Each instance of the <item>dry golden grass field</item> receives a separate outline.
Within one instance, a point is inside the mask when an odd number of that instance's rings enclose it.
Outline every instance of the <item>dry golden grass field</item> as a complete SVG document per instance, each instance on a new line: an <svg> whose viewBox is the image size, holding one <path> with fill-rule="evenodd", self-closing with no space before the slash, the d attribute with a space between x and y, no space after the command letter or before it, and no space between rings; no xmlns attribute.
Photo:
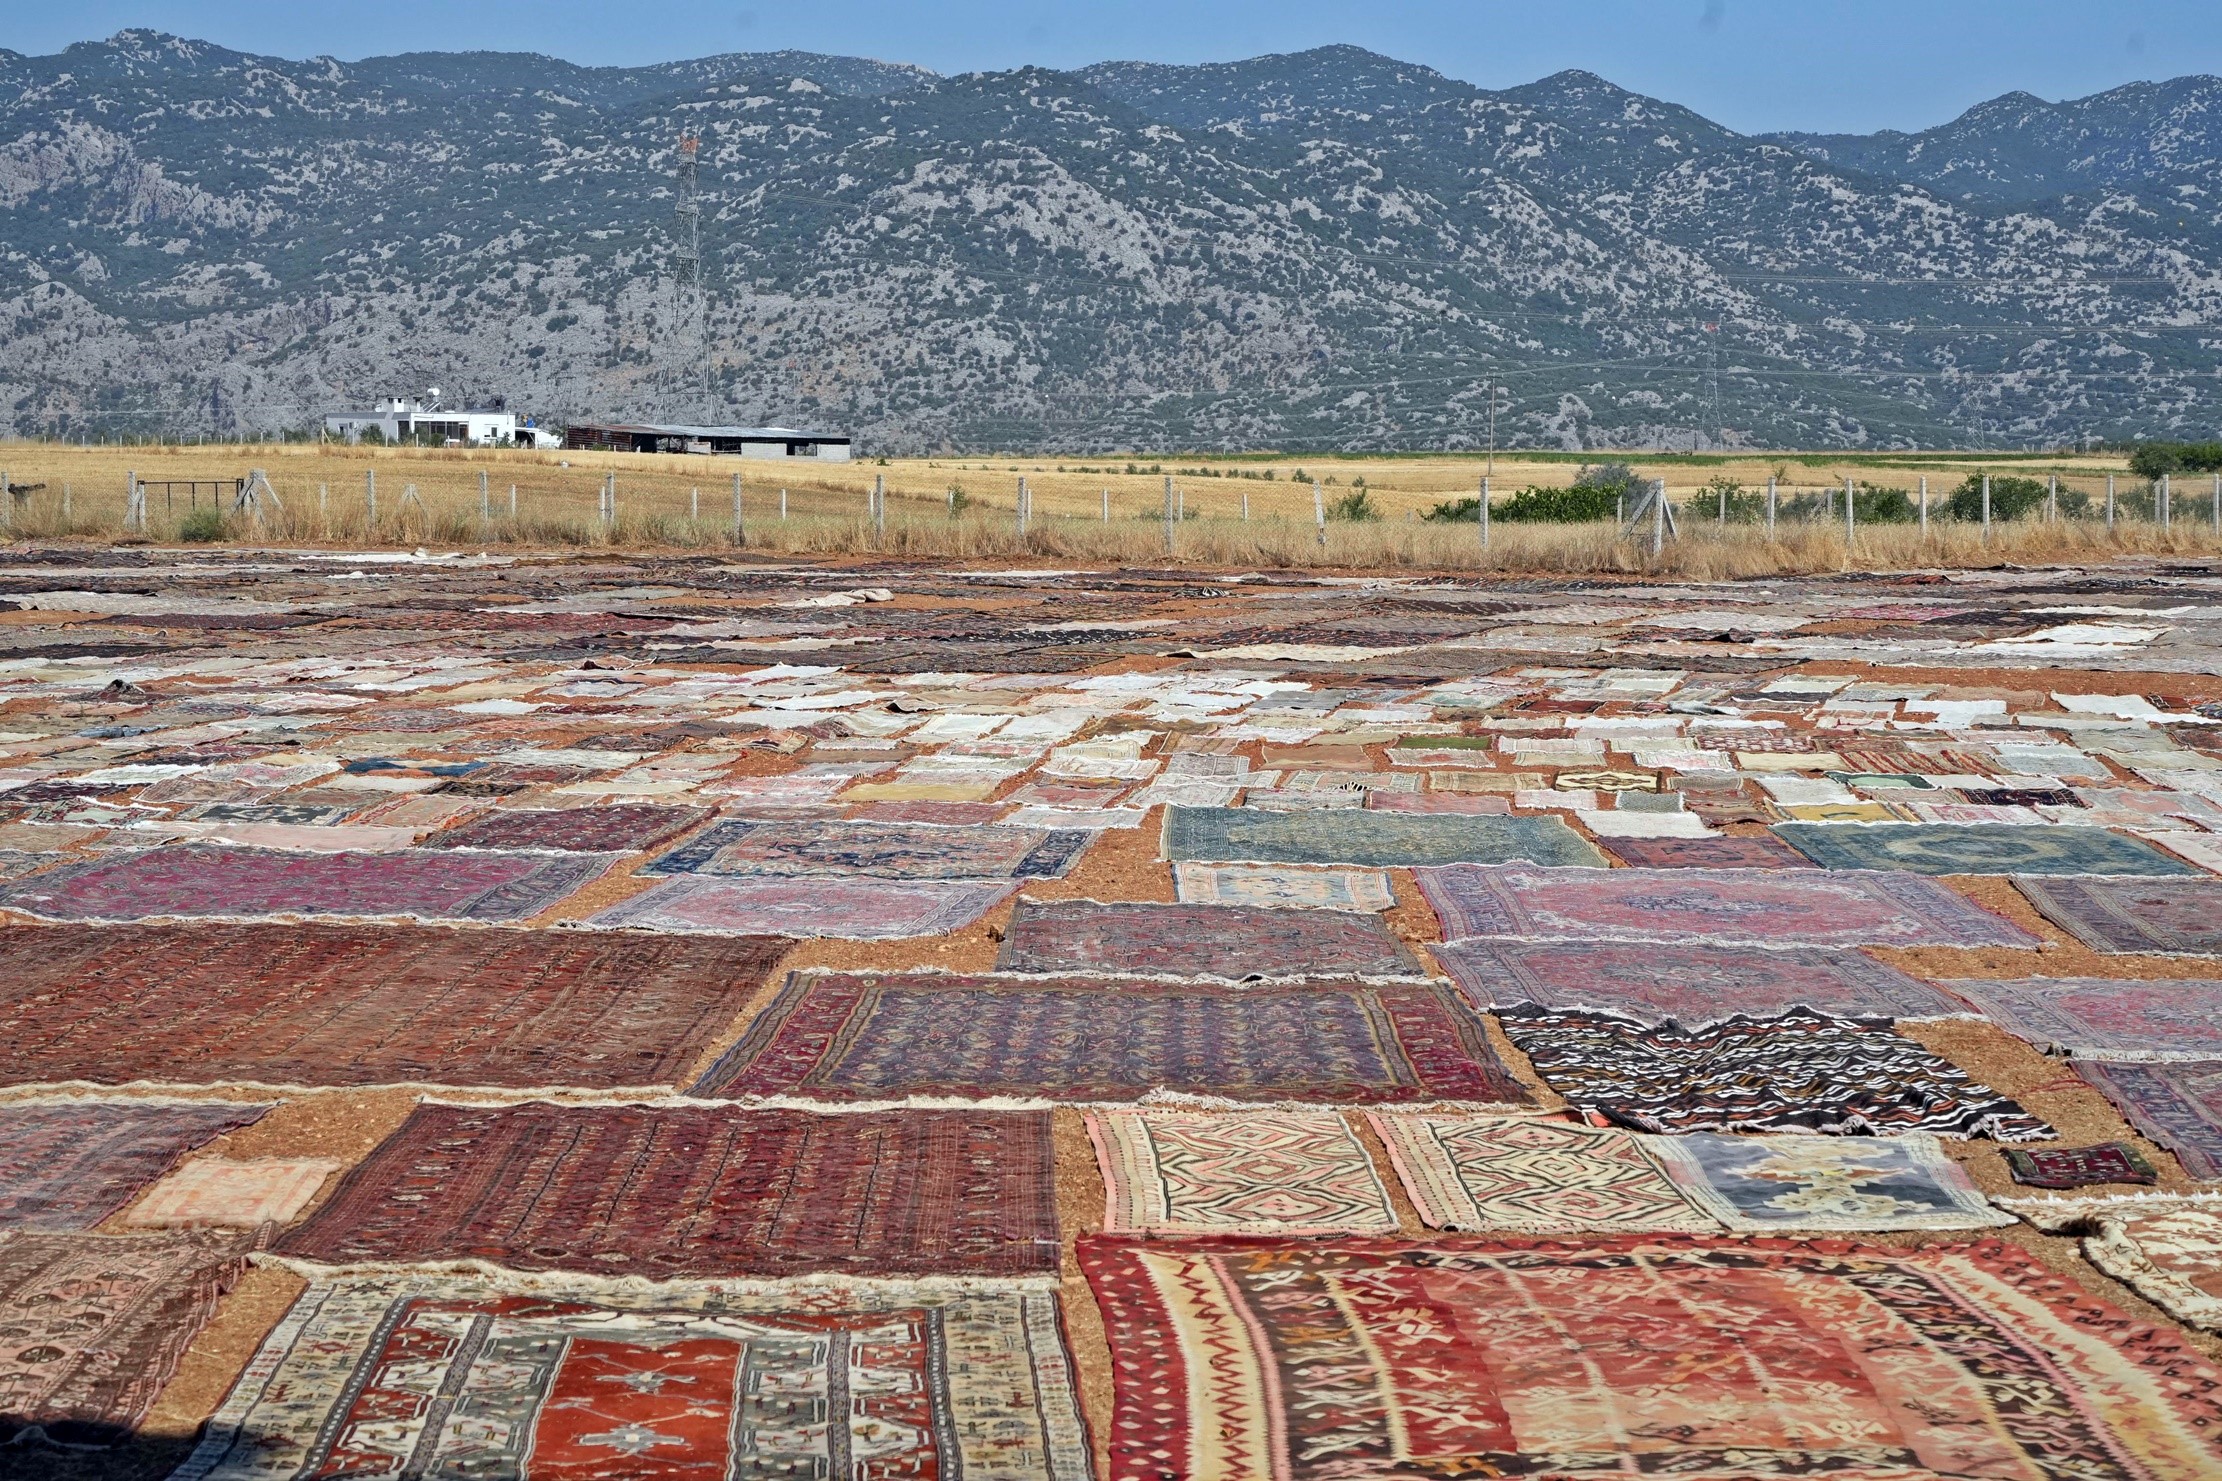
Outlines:
<svg viewBox="0 0 2222 1481"><path fill-rule="evenodd" d="M1622 539L1614 524L1494 524L1486 549L1474 521L1432 522L1423 517L1443 501L1474 496L1489 462L1481 456L1127 455L1073 458L935 458L796 465L718 457L281 444L91 447L27 442L0 444L0 470L14 487L7 537L174 542L213 494L163 484L234 480L264 469L279 506L242 514L226 492L220 539L338 546L752 548L775 552L1137 563L1167 560L1167 479L1175 509L1170 557L1184 564L1673 574L1701 578L1857 568L2100 559L2117 552L2222 552L2207 480L2179 483L2167 531L2150 520L2150 495L2119 456L1966 453L1683 455L1599 454L1666 481L1682 530L1655 558L1647 535ZM1840 518L1781 517L1771 537L1757 522L1717 524L1716 479L1762 494L1772 476L1783 504L1843 487L1846 477L1915 494L1925 477L1940 515L1930 526L1866 524L1847 537ZM2049 479L2089 501L2083 518L2000 520L1989 533L1941 518L1942 501L1971 471ZM1564 487L1580 474L1578 456L1497 454L1490 486L1497 507L1523 486ZM130 476L152 485L145 531L123 524ZM1371 517L1317 519L1362 489ZM2110 530L2101 516L2109 475L2116 479L2123 514ZM601 516L604 478L614 478L614 520ZM871 517L874 480L887 489L882 519ZM740 536L735 539L734 476L742 478ZM1025 530L1018 519L1021 479L1031 494Z"/></svg>

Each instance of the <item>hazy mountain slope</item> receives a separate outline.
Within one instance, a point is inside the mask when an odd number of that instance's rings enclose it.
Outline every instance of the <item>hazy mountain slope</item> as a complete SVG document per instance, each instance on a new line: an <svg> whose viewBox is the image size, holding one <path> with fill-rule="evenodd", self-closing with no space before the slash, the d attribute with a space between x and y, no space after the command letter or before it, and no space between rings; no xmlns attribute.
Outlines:
<svg viewBox="0 0 2222 1481"><path fill-rule="evenodd" d="M1199 69L1124 64L951 77L848 59L769 53L615 70L492 53L293 63L130 31L44 59L0 54L0 429L114 432L303 425L322 408L432 383L561 416L586 413L831 423L881 446L1471 445L1485 435L1488 377L1504 385L1501 438L1575 446L1730 440L1783 444L2051 440L2212 425L2222 255L2154 192L2154 170L2200 170L2190 112L2115 158L2132 181L2008 205L1893 176L1887 151L1840 161L1848 146L1745 137L1579 72L1495 94L1347 47ZM699 129L709 310L707 369L698 367L670 313L673 143Z"/></svg>

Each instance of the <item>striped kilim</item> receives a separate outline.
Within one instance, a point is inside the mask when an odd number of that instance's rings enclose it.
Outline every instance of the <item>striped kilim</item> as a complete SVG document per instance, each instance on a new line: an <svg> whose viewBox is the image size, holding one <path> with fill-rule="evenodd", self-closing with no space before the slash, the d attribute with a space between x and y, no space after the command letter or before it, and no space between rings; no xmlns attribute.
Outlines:
<svg viewBox="0 0 2222 1481"><path fill-rule="evenodd" d="M1090 1113L1087 1121L1107 1189L1106 1230L1200 1233L1312 1234L1393 1231L1398 1224L1369 1155L1341 1117L1330 1111L1265 1112L1230 1115L1121 1109Z"/></svg>
<svg viewBox="0 0 2222 1481"><path fill-rule="evenodd" d="M1389 1152L1392 1164L1425 1223L1434 1228L1511 1233L1595 1232L1712 1232L1719 1223L1695 1206L1643 1149L1644 1138L1630 1132L1528 1117L1367 1113Z"/></svg>

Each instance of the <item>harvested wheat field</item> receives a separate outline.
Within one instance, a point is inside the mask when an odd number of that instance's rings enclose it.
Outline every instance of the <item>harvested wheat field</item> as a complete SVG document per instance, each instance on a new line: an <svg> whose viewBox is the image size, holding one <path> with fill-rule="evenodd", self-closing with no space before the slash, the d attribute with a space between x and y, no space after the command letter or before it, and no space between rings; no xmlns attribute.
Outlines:
<svg viewBox="0 0 2222 1481"><path fill-rule="evenodd" d="M1309 482L1188 478L1175 496L1279 520L1288 562L1245 562L1239 516L1181 522L1162 557L1162 474L1118 473L1127 560L1088 557L1085 510L1015 507L933 513L929 472L987 503L1016 465L853 467L812 497L858 499L875 475L921 511L815 512L822 535L782 540L756 483L735 543L726 483L700 494L622 463L500 462L488 499L521 485L519 524L483 523L467 458L255 449L283 504L192 547L56 525L0 555L0 1292L7 1309L0 1472L51 1477L1320 1477L1510 1476L2196 1478L2222 1469L2222 543L2194 517L2107 529L2089 513L1828 550L1693 520L1659 554L1599 530L1579 561L1528 526L1461 568L1423 543L1479 536L1400 517L1461 487L1380 463L1388 518L1329 529L1372 570L1312 571ZM17 466L15 521L114 519L124 472L114 448ZM229 477L241 450L130 450L140 479ZM368 469L377 470L387 549L341 549ZM968 562L910 558L953 529L981 531ZM593 527L607 471L618 472L619 529ZM2105 564L2001 560L2074 547Z"/></svg>

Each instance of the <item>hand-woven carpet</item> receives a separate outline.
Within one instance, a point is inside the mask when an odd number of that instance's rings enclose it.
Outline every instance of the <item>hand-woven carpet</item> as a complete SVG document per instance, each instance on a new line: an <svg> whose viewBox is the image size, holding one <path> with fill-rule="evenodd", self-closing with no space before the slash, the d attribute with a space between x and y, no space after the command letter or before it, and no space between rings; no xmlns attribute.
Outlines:
<svg viewBox="0 0 2222 1481"><path fill-rule="evenodd" d="M2140 1152L2123 1142L2108 1142L2080 1148L2008 1148L2003 1150L2013 1179L2022 1185L2053 1189L2070 1189L2110 1184L2152 1185L2158 1182L2158 1172Z"/></svg>
<svg viewBox="0 0 2222 1481"><path fill-rule="evenodd" d="M494 922L527 919L557 903L610 868L610 856L414 850L376 853L284 853L244 847L196 844L109 853L0 887L0 906L59 921L129 921L166 917L346 916Z"/></svg>
<svg viewBox="0 0 2222 1481"><path fill-rule="evenodd" d="M672 932L881 939L942 935L972 924L1019 888L1017 880L945 881L900 881L865 877L719 878L684 876L662 880L649 890L589 917L590 924L603 927L637 927Z"/></svg>
<svg viewBox="0 0 2222 1481"><path fill-rule="evenodd" d="M0 1083L132 1082L364 1085L408 1083L518 1087L667 1087L676 1082L762 985L787 943L761 938L714 940L613 933L466 930L397 926L207 924L196 926L43 927L0 930Z"/></svg>
<svg viewBox="0 0 2222 1481"><path fill-rule="evenodd" d="M1719 1223L1694 1205L1643 1147L1651 1139L1632 1132L1533 1117L1367 1112L1423 1222L1433 1228L1500 1233L1577 1233L1716 1232Z"/></svg>
<svg viewBox="0 0 2222 1481"><path fill-rule="evenodd" d="M537 810L496 811L427 838L423 847L500 851L504 850L591 853L642 851L656 846L712 816L709 809L641 804L616 804L606 806Z"/></svg>
<svg viewBox="0 0 2222 1481"><path fill-rule="evenodd" d="M1650 869L1693 868L1717 869L1809 869L1814 867L1809 859L1771 835L1740 836L1716 835L1704 838L1612 838L1604 844L1608 852L1627 866Z"/></svg>
<svg viewBox="0 0 2222 1481"><path fill-rule="evenodd" d="M1339 1115L1329 1111L1247 1112L1217 1115L1180 1111L1116 1109L1088 1112L1087 1122L1107 1191L1106 1230L1143 1232L1294 1235L1394 1231L1399 1224L1366 1150Z"/></svg>
<svg viewBox="0 0 2222 1481"><path fill-rule="evenodd" d="M2183 1343L2079 1293L2024 1252L1996 1241L1899 1250L1835 1243L1630 1236L1582 1241L1204 1239L1155 1243L1133 1236L1086 1236L1079 1258L1104 1314L1114 1365L1112 1481L1197 1477L1298 1481L1427 1476L1688 1477L1727 1481L1836 1475L1908 1481L1921 1476L2182 1481L2222 1470L2222 1373Z"/></svg>
<svg viewBox="0 0 2222 1481"><path fill-rule="evenodd" d="M1116 974L1206 976L1235 979L1292 975L1424 976L1420 963L1376 914L1157 903L1102 903L1084 900L1045 902L1019 900L995 965L1005 972L1093 971Z"/></svg>
<svg viewBox="0 0 2222 1481"><path fill-rule="evenodd" d="M2011 1141L2050 1139L2051 1127L1882 1022L1832 1018L1802 1009L1768 1018L1733 1018L1704 1027L1652 1026L1606 1014L1512 1007L1497 1015L1508 1036L1531 1060L1548 1085L1594 1122L1660 1133L1700 1131L1814 1131L1835 1134L1889 1135L1911 1131Z"/></svg>
<svg viewBox="0 0 2222 1481"><path fill-rule="evenodd" d="M2222 1195L2206 1193L2181 1196L2150 1194L2074 1199L2017 1199L2006 1204L2041 1230L2081 1235L2083 1252L2091 1262L2185 1323L2211 1330L2222 1330Z"/></svg>
<svg viewBox="0 0 2222 1481"><path fill-rule="evenodd" d="M1182 903L1234 905L1271 908L1300 908L1370 912L1387 910L1396 903L1386 875L1379 872L1297 868L1282 866L1216 866L1184 862L1174 865L1176 892Z"/></svg>
<svg viewBox="0 0 2222 1481"><path fill-rule="evenodd" d="M342 1163L318 1159L273 1159L233 1160L205 1157L185 1163L167 1175L126 1212L123 1222L134 1228L255 1227L265 1223L284 1224L295 1218Z"/></svg>
<svg viewBox="0 0 2222 1481"><path fill-rule="evenodd" d="M721 822L644 867L642 873L759 876L867 876L919 880L1062 877L1095 836L1084 829L1048 830L994 826L949 829L930 825L879 824L801 819L768 820L737 818Z"/></svg>
<svg viewBox="0 0 2222 1481"><path fill-rule="evenodd" d="M858 1292L817 1287L751 1295L684 1286L634 1300L585 1290L521 1296L479 1281L410 1276L312 1281L248 1365L175 1481L306 1481L310 1477L397 1476L697 1481L782 1476L868 1481L969 1477L1009 1481L1089 1481L1092 1465L1054 1294L1043 1292L962 1292L893 1285Z"/></svg>
<svg viewBox="0 0 2222 1481"><path fill-rule="evenodd" d="M1489 1049L1481 1021L1450 986L1431 983L1303 982L1250 987L1079 976L1041 979L932 974L797 974L695 1088L695 1094L736 1098L797 1093L825 1100L872 1102L927 1097L1012 1097L1050 1102L1128 1103L1160 1090L1232 1102L1364 1103L1525 1100L1525 1094Z"/></svg>
<svg viewBox="0 0 2222 1481"><path fill-rule="evenodd" d="M16 1440L35 1425L55 1444L114 1445L141 1421L242 1266L233 1237L193 1234L111 1236L81 1233L8 1233L0 1237L0 1409L0 1441Z"/></svg>
<svg viewBox="0 0 2222 1481"><path fill-rule="evenodd" d="M1019 1275L1054 1271L1058 1258L1050 1116L1045 1112L910 1111L831 1114L696 1107L527 1105L507 1107L422 1106L277 1247L290 1256L337 1266L481 1259L524 1270L564 1270L659 1279L811 1273Z"/></svg>
<svg viewBox="0 0 2222 1481"><path fill-rule="evenodd" d="M1932 1136L1912 1132L1871 1138L1781 1134L1739 1138L1702 1132L1683 1136L1647 1138L1645 1146L1692 1201L1732 1232L1759 1233L1973 1229L2008 1224L2013 1217L1999 1213Z"/></svg>
<svg viewBox="0 0 2222 1481"><path fill-rule="evenodd" d="M1604 862L1597 850L1557 818L1430 815L1345 809L1328 812L1270 812L1247 809L1169 807L1165 819L1161 852L1167 860L1352 865L1377 868L1520 860L1542 865L1599 865Z"/></svg>
<svg viewBox="0 0 2222 1481"><path fill-rule="evenodd" d="M1944 985L1973 1004L1988 1018L2044 1050L2095 1059L2222 1059L2222 981L2078 978L2009 980L1952 980Z"/></svg>
<svg viewBox="0 0 2222 1481"><path fill-rule="evenodd" d="M188 1152L232 1130L252 1124L271 1108L262 1104L71 1101L0 1107L0 1229L66 1231L91 1229L169 1171Z"/></svg>
<svg viewBox="0 0 2222 1481"><path fill-rule="evenodd" d="M2070 879L2015 878L2015 887L2047 918L2096 951L2109 953L2207 955L2222 954L2222 880Z"/></svg>
<svg viewBox="0 0 2222 1481"><path fill-rule="evenodd" d="M2065 825L2034 827L2009 824L1838 824L1794 822L1776 825L1776 833L1823 868L1843 870L1899 870L1928 875L2075 875L2204 876L2204 872L2141 840L2100 828Z"/></svg>
<svg viewBox="0 0 2222 1481"><path fill-rule="evenodd" d="M1559 870L1514 865L1502 867L1458 866L1418 871L1419 886L1441 921L1445 939L1492 936L1554 941L1591 940L1690 942L1759 946L1813 945L1976 946L2035 947L2037 939L1932 880L1908 874L1676 869Z"/></svg>
<svg viewBox="0 0 2222 1481"><path fill-rule="evenodd" d="M1774 950L1652 943L1557 941L1547 943L1474 939L1431 947L1436 960L1484 1009L1530 1004L1557 1009L1596 1009L1654 1024L1672 1019L1691 1026L1740 1014L1771 1015L1800 1007L1835 1016L1903 1018L1961 1017L1968 1010L1945 993L1855 950L1793 947Z"/></svg>
<svg viewBox="0 0 2222 1481"><path fill-rule="evenodd" d="M2101 1091L2143 1135L2172 1151L2192 1178L2204 1180L2222 1179L2222 1061L2159 1063L2103 1063L2080 1060L2072 1062L2075 1073Z"/></svg>

